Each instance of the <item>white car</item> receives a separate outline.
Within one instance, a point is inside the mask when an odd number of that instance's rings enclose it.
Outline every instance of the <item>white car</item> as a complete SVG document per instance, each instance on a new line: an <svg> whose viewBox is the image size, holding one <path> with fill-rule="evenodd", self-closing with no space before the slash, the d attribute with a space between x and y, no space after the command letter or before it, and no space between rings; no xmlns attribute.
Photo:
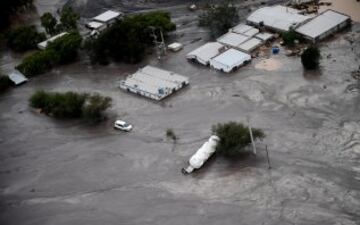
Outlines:
<svg viewBox="0 0 360 225"><path fill-rule="evenodd" d="M129 124L124 121L120 120L116 120L114 124L114 128L117 129L124 131L131 131L132 127L133 126Z"/></svg>

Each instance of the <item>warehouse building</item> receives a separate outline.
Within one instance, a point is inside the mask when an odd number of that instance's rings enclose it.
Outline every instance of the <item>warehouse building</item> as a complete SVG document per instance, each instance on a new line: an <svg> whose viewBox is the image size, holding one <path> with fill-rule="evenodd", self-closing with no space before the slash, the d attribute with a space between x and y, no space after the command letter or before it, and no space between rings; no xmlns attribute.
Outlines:
<svg viewBox="0 0 360 225"><path fill-rule="evenodd" d="M274 6L264 7L253 12L247 19L247 23L251 25L258 26L264 26L269 29L280 32L288 31L292 28L296 28L300 25L311 19L310 16L301 15L299 10L279 5Z"/></svg>
<svg viewBox="0 0 360 225"><path fill-rule="evenodd" d="M158 101L163 99L184 87L189 84L189 80L187 77L168 71L151 66L147 66L128 76L125 80L120 81L120 88L129 92L137 94Z"/></svg>
<svg viewBox="0 0 360 225"><path fill-rule="evenodd" d="M351 23L351 18L348 16L335 11L330 9L323 12L306 23L297 28L296 32L300 34L305 38L309 40L314 43L318 41L322 40L332 34L337 32L347 26Z"/></svg>
<svg viewBox="0 0 360 225"><path fill-rule="evenodd" d="M186 58L190 60L195 61L201 64L206 66L209 65L210 61L210 59L218 55L222 52L226 50L226 48L223 44L216 42L209 42L187 54Z"/></svg>
<svg viewBox="0 0 360 225"><path fill-rule="evenodd" d="M251 61L251 57L250 55L235 49L230 48L221 54L215 57L210 60L210 66L215 69L219 70L223 72L227 72L228 73L237 69L241 66L250 62Z"/></svg>

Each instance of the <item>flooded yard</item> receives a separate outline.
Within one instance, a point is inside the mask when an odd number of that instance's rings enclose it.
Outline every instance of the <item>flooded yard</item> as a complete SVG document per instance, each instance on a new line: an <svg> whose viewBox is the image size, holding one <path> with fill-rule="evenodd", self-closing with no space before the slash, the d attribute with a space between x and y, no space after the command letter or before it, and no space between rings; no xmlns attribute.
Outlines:
<svg viewBox="0 0 360 225"><path fill-rule="evenodd" d="M170 225L217 224L232 225L236 224L293 225L360 225L360 97L358 92L348 91L349 86L357 84L350 74L359 67L359 46L360 25L356 23L349 31L320 44L322 58L320 70L310 74L304 71L299 57L287 57L283 48L278 55L272 55L269 48L266 58L256 58L248 65L231 74L223 73L186 61L186 54L208 41L208 32L199 29L195 23L182 23L186 18L197 18L188 11L186 2L170 9L179 28L173 38L185 44L184 49L177 53L169 53L159 62L153 53L140 65L114 64L107 66L92 66L85 60L57 68L50 72L32 79L28 83L0 95L0 224L52 225L97 224L145 225L152 224ZM202 169L186 177L180 171L190 157L211 134L211 126L219 122L236 121L246 123L249 117L253 127L263 128L267 137L258 146L258 153L238 160L227 160L221 157L212 158ZM35 112L28 105L28 97L37 89L52 91L63 91L96 92L113 98L113 105L108 114L109 119L103 123L93 126L78 120L60 121ZM117 87L117 82L147 63L188 76L190 80L190 86L160 103L126 93ZM134 128L129 134L114 130L112 126L116 118L123 119L133 124ZM3 71L8 71L18 56L5 53L0 66ZM175 144L167 139L165 133L170 127L179 138ZM272 170L268 169L265 150L265 145L269 147Z"/></svg>

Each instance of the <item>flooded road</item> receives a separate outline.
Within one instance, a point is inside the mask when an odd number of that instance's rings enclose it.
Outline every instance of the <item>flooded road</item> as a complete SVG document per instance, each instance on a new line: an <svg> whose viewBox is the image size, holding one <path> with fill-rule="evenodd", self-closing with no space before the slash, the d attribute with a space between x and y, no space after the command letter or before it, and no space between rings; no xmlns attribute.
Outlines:
<svg viewBox="0 0 360 225"><path fill-rule="evenodd" d="M249 224L282 225L292 224L303 225L358 225L360 221L360 113L360 98L358 92L348 92L348 87L356 84L350 73L359 67L360 44L349 40L359 40L360 30L358 23L347 33L339 35L320 45L322 55L320 72L310 75L304 72L299 57L287 57L283 48L277 56L269 54L270 58L256 58L248 65L231 74L225 74L188 62L185 58L186 54L207 41L208 34L192 23L196 15L190 14L184 6L176 8L173 14L179 28L173 38L185 44L184 49L177 53L170 53L160 62L152 55L139 65L115 64L91 67L86 60L58 68L0 96L0 225L23 224L27 225L122 224L148 225L153 224L169 225L200 224L219 225ZM180 171L190 157L210 135L211 125L219 122L238 121L246 123L247 118L251 118L252 126L264 129L267 136L263 142L258 144L258 155L231 161L219 157L212 159L200 170L189 176L182 175ZM68 91L97 92L113 98L113 107L108 111L109 120L95 126L77 120L61 121L33 112L28 105L28 97L37 89L52 91ZM160 103L155 102L123 92L117 87L116 82L146 64L158 66L188 76L190 80L190 86ZM117 117L134 124L134 132L124 133L112 129L112 123ZM179 139L175 144L165 138L166 128L172 128ZM13 63L6 54L0 68L5 71ZM272 169L268 170L265 152L265 144L269 147ZM198 38L203 38L196 42L190 41Z"/></svg>

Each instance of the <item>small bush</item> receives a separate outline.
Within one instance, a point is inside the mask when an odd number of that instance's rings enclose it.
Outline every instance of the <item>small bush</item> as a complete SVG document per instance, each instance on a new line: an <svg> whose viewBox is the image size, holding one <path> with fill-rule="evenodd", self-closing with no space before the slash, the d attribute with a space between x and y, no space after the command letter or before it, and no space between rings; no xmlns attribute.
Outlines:
<svg viewBox="0 0 360 225"><path fill-rule="evenodd" d="M243 152L245 147L251 144L251 139L250 135L249 128L240 123L232 122L227 122L229 123L213 125L212 129L213 133L217 135L220 139L220 140L216 148L216 151L221 154L228 157L232 157L237 156ZM252 131L254 140L261 139L265 137L265 135L263 131L259 129L253 128Z"/></svg>
<svg viewBox="0 0 360 225"><path fill-rule="evenodd" d="M319 64L320 54L320 50L315 46L310 46L302 53L301 57L301 61L306 70L313 70L318 68Z"/></svg>
<svg viewBox="0 0 360 225"><path fill-rule="evenodd" d="M12 86L13 86L13 82L10 80L8 76L6 76L0 75L0 92L2 92L6 90Z"/></svg>
<svg viewBox="0 0 360 225"><path fill-rule="evenodd" d="M284 45L289 46L287 47L291 47L294 46L295 40L300 38L299 37L298 34L292 29L288 30L290 31L284 32L282 33L281 36L284 42Z"/></svg>
<svg viewBox="0 0 360 225"><path fill-rule="evenodd" d="M46 37L44 33L38 33L35 27L36 26L23 26L25 27L20 27L9 32L7 36L7 46L11 49L15 51L21 52L29 50L34 49L36 48L38 43L46 39Z"/></svg>
<svg viewBox="0 0 360 225"><path fill-rule="evenodd" d="M174 141L176 141L178 139L173 130L174 129L168 128L166 131L166 137L172 139Z"/></svg>
<svg viewBox="0 0 360 225"><path fill-rule="evenodd" d="M90 95L85 93L65 92L67 93L50 92L46 92L41 90L34 93L29 100L31 106L35 108L40 108L45 113L49 115L53 116L57 118L83 118L88 119L93 121L97 121L101 118L103 118L102 114L107 108L111 106L111 98L107 97L103 97L99 95Z"/></svg>
<svg viewBox="0 0 360 225"><path fill-rule="evenodd" d="M103 117L102 112L111 106L111 98L109 97L103 97L97 94L96 95L90 96L88 98L82 108L82 114L84 118L91 121L95 121L95 122L103 119Z"/></svg>

